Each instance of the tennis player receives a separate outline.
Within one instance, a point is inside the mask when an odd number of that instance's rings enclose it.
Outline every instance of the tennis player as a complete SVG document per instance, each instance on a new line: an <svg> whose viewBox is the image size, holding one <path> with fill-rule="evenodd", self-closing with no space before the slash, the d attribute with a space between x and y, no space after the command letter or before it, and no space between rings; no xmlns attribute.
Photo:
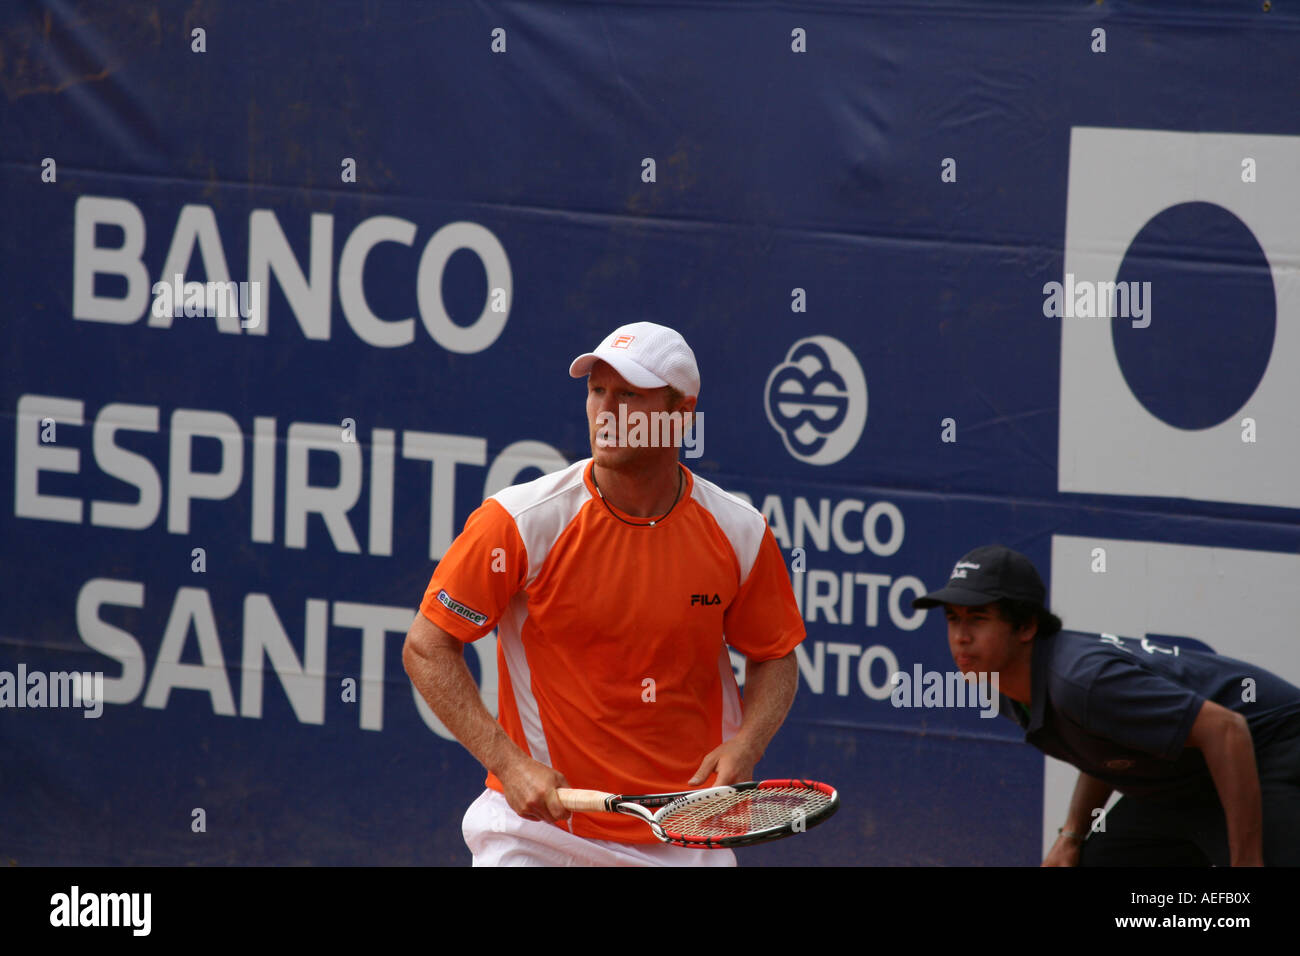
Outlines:
<svg viewBox="0 0 1300 956"><path fill-rule="evenodd" d="M1064 631L1061 620L1044 607L1045 587L1029 559L1007 548L991 546L974 549L957 562L946 587L912 601L915 608L945 607L949 644L956 666L966 674L999 673L1001 713L1024 728L1028 744L1081 770L1065 822L1043 865L1121 866L1300 865L1300 689L1255 665L1214 654L1137 639ZM1096 829L1092 825L1115 790L1123 795Z"/></svg>
<svg viewBox="0 0 1300 956"><path fill-rule="evenodd" d="M488 771L485 792L468 808L462 828L476 865L735 865L733 851L689 849L658 843L646 825L624 815L567 813L554 793L559 786L631 794L677 791L747 780L792 703L798 678L794 650L805 634L781 552L759 511L693 474L678 461L681 444L695 420L700 378L694 354L676 330L639 321L614 330L597 348L572 360L570 376L587 379L586 413L592 458L491 496L474 512L435 570L403 649L406 671L433 711ZM488 713L463 659L464 646L498 629L499 722ZM744 708L727 647L746 658Z"/></svg>

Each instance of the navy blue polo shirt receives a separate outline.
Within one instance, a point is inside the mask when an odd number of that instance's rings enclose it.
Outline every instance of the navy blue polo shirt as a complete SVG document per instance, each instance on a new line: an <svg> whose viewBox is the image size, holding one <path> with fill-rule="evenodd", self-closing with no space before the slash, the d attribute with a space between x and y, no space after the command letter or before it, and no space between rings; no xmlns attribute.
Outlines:
<svg viewBox="0 0 1300 956"><path fill-rule="evenodd" d="M1300 716L1300 689L1256 665L1206 652L1157 644L1148 640L1065 631L1034 641L1031 669L1031 701L1027 718L1022 707L1002 694L1000 711L1026 730L1026 742L1133 797L1175 797L1213 789L1213 782L1200 750L1184 746L1203 702L1208 699L1246 717L1257 750L1279 729Z"/></svg>

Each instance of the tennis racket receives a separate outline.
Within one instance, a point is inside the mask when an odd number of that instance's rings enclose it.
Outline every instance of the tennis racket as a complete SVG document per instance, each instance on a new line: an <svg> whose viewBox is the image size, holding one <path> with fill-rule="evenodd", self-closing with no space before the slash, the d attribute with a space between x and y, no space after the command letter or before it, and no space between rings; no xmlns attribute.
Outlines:
<svg viewBox="0 0 1300 956"><path fill-rule="evenodd" d="M803 780L764 780L675 793L628 796L590 790L558 789L557 794L565 809L577 812L618 812L636 817L649 825L656 837L663 842L693 848L729 848L771 841L799 833L828 819L839 807L837 790L825 783Z"/></svg>

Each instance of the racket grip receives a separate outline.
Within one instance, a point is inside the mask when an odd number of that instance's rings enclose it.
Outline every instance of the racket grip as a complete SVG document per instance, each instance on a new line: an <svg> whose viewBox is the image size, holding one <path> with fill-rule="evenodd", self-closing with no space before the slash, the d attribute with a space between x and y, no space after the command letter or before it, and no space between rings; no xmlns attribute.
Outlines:
<svg viewBox="0 0 1300 956"><path fill-rule="evenodd" d="M558 788L556 792L562 805L570 811L583 812L599 812L607 810L607 801L615 795L601 791L578 789Z"/></svg>

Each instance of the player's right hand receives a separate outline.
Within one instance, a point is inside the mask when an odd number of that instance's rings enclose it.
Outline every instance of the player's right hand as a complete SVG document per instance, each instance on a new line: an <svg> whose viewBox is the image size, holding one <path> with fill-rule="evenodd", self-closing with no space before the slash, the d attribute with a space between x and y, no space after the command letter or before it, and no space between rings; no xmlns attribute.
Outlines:
<svg viewBox="0 0 1300 956"><path fill-rule="evenodd" d="M1058 838L1041 865L1045 867L1071 867L1078 866L1081 853L1081 844L1077 839L1061 834Z"/></svg>
<svg viewBox="0 0 1300 956"><path fill-rule="evenodd" d="M498 777L503 785L505 798L512 809L525 819L555 822L567 819L572 815L560 802L556 789L570 787L563 774L521 753Z"/></svg>

